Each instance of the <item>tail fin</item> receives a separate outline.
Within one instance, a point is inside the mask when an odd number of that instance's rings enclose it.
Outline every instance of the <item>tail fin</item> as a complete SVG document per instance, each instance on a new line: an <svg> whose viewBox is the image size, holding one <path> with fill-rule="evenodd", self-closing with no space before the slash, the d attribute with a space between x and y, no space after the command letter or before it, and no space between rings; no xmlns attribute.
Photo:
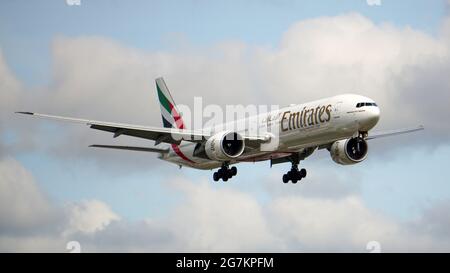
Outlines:
<svg viewBox="0 0 450 273"><path fill-rule="evenodd" d="M156 83L157 92L160 104L161 115L162 115L163 126L167 128L172 128L185 129L184 123L182 117L181 117L174 101L162 77L155 79Z"/></svg>

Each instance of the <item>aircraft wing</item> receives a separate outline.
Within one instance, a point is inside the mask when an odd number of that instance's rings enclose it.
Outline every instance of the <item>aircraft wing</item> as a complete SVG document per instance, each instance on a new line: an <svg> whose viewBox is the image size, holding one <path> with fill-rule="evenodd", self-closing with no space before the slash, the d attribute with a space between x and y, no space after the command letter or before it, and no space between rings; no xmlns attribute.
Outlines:
<svg viewBox="0 0 450 273"><path fill-rule="evenodd" d="M181 129L167 128L151 127L136 125L116 123L91 120L67 117L52 115L29 112L17 112L15 113L29 115L36 117L62 121L79 123L88 125L90 128L113 133L115 138L121 135L125 135L135 137L154 140L156 145L163 142L173 144L178 144L183 140L193 142L202 142L211 137L211 133L202 131L195 130ZM244 140L250 144L260 143L268 141L267 136L243 136Z"/></svg>
<svg viewBox="0 0 450 273"><path fill-rule="evenodd" d="M422 130L424 130L424 126L420 125L420 126L408 128L393 130L385 131L381 131L370 133L366 138L365 136L365 140L370 140L385 137L393 136L403 134L410 133ZM331 143L333 142L322 145L319 146L318 149L325 149L325 148L329 149L333 143Z"/></svg>
<svg viewBox="0 0 450 273"><path fill-rule="evenodd" d="M409 128L394 130L389 131L375 132L366 137L366 140L369 140L384 137L392 136L409 133L419 131L424 129L424 128L421 124L420 126L411 128Z"/></svg>

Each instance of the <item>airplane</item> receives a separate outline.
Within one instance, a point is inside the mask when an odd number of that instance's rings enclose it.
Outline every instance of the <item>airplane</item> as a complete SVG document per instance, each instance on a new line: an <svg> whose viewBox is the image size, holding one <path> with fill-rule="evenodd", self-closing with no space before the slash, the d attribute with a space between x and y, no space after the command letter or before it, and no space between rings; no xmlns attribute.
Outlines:
<svg viewBox="0 0 450 273"><path fill-rule="evenodd" d="M155 80L162 118L163 127L152 127L99 121L28 112L15 112L36 117L80 123L87 124L90 128L113 133L114 138L125 135L154 141L154 147L142 147L93 144L92 147L157 153L160 159L182 166L205 170L219 169L213 173L213 181L227 181L238 173L236 166L229 166L244 162L256 162L269 160L271 165L291 162L291 169L281 177L284 184L290 181L294 184L306 177L307 173L304 168L299 170L298 164L317 150L327 149L333 161L342 165L358 164L367 158L368 150L368 141L377 138L398 135L423 130L423 126L383 132L368 133L378 123L380 116L380 109L374 100L364 96L352 94L339 95L301 104L294 104L284 108L232 121L226 124L220 124L199 130L186 129L183 119L163 78L161 77ZM253 135L247 127L235 125L252 124L261 129ZM235 130L223 129L228 127L224 125L232 125L231 128L241 128Z"/></svg>

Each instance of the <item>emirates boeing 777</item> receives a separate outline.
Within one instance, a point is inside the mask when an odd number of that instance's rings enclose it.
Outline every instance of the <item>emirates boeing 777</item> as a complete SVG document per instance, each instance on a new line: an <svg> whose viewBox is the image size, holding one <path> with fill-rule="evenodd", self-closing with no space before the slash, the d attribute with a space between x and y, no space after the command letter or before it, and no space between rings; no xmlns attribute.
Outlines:
<svg viewBox="0 0 450 273"><path fill-rule="evenodd" d="M270 160L270 164L291 163L291 170L282 176L282 181L296 183L307 176L306 170L298 168L299 162L307 158L316 150L327 149L333 161L339 164L348 165L359 163L366 159L368 152L368 140L422 130L424 126L386 132L370 133L371 129L378 123L380 116L380 109L374 100L360 95L345 94L301 104L295 104L288 107L213 126L199 130L186 129L181 115L163 79L159 77L156 81L156 88L160 104L163 127L151 127L90 120L27 112L16 112L37 117L82 123L94 129L110 132L116 137L123 135L147 139L154 141L154 146L150 147L119 146L113 145L90 145L95 147L158 153L160 159L179 165L206 170L219 169L213 173L213 181L221 180L226 181L237 174L237 166L229 166L242 162L252 162ZM256 133L249 129L249 125L253 128L257 128ZM240 128L234 130L226 128Z"/></svg>

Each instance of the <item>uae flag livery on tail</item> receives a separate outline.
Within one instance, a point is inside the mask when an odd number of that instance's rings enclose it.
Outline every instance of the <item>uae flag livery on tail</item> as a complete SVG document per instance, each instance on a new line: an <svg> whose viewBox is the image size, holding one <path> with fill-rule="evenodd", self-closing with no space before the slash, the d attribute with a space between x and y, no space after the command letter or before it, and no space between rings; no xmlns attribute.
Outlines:
<svg viewBox="0 0 450 273"><path fill-rule="evenodd" d="M156 86L159 100L160 104L162 119L164 127L169 128L185 129L185 126L173 99L163 79L164 78L156 78Z"/></svg>
<svg viewBox="0 0 450 273"><path fill-rule="evenodd" d="M162 77L156 79L156 87L160 104L160 108L162 117L163 127L169 128L186 129L182 118L180 115L175 103ZM172 144L171 146L174 152L180 157L186 161L190 163L196 163L188 158L180 149L177 144Z"/></svg>

